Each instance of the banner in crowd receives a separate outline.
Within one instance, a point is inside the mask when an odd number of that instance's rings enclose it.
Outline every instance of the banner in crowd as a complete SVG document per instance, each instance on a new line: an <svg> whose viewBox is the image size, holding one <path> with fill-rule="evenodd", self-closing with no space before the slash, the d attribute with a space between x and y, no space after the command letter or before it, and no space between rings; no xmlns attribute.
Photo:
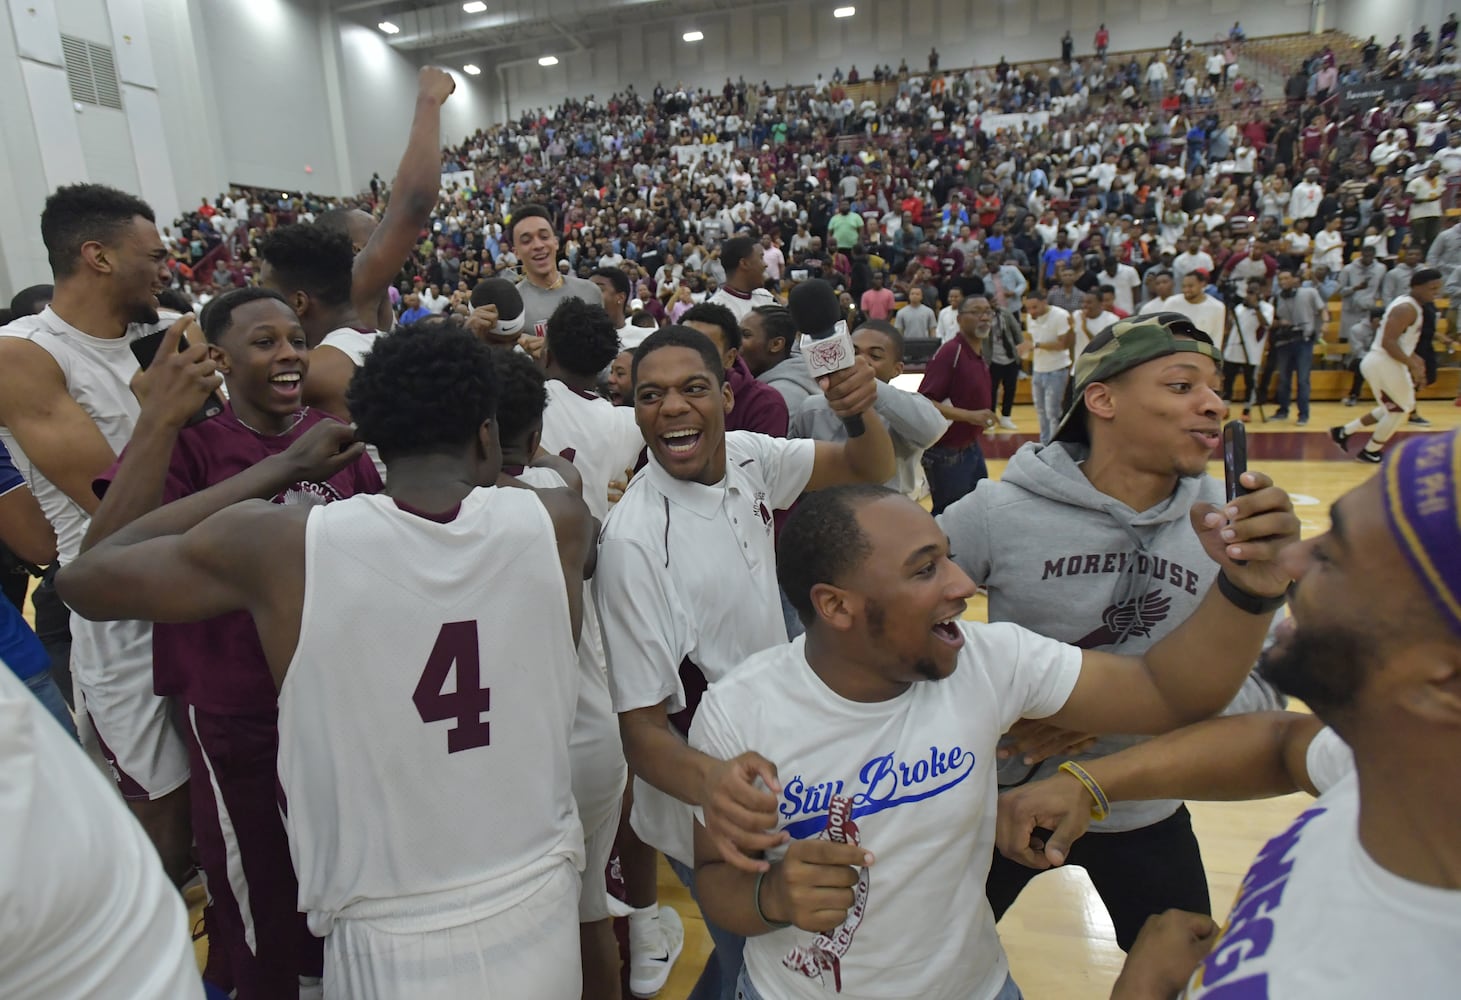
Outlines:
<svg viewBox="0 0 1461 1000"><path fill-rule="evenodd" d="M472 170L464 170L460 171L443 172L441 176L441 191L449 190L453 183L463 190L475 190L475 176Z"/></svg>
<svg viewBox="0 0 1461 1000"><path fill-rule="evenodd" d="M1050 118L1049 112L1042 111L1030 113L1012 113L989 115L982 115L979 119L979 127L986 135L992 135L1002 129L1025 134L1042 129L1046 126Z"/></svg>
<svg viewBox="0 0 1461 1000"><path fill-rule="evenodd" d="M1415 95L1420 87L1417 80L1392 80L1385 81L1357 83L1340 87L1338 91L1338 97L1341 110L1353 110L1381 106L1391 102L1406 100Z"/></svg>
<svg viewBox="0 0 1461 1000"><path fill-rule="evenodd" d="M732 152L733 148L732 143L718 142L711 144L685 144L672 147L671 151L680 166L689 166L697 163L702 159L709 156L715 159L721 159Z"/></svg>

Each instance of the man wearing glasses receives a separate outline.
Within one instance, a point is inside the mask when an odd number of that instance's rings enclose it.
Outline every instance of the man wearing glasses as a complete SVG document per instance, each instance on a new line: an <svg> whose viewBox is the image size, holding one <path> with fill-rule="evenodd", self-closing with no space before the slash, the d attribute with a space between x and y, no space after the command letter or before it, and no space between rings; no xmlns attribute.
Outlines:
<svg viewBox="0 0 1461 1000"><path fill-rule="evenodd" d="M1002 480L989 483L949 508L938 521L949 537L952 557L976 583L988 586L990 621L1009 621L1083 648L1139 656L1191 615L1219 570L1192 532L1189 513L1196 502L1224 503L1224 485L1204 471L1222 437L1221 354L1206 335L1179 313L1152 313L1117 322L1095 336L1075 364L1070 395L1052 444L1024 446L1011 460ZM1073 848L1069 861L1086 868L1115 925L1118 945L1129 950L1147 917L1172 908L1211 914L1205 871L1186 807L1178 800L1123 803ZM1054 772L1062 762L1103 756L1143 740L1136 736L1107 736L1092 742L1038 723L1018 722L1001 749L1000 785L1007 788ZM986 885L997 920L1037 872L996 854ZM1251 675L1227 712L1280 708L1282 699Z"/></svg>
<svg viewBox="0 0 1461 1000"><path fill-rule="evenodd" d="M943 436L923 453L922 464L929 483L933 513L937 515L954 502L973 491L978 482L987 478L987 467L978 441L985 430L995 425L990 367L984 356L984 346L994 327L994 314L990 301L981 295L964 298L958 312L959 334L941 346L931 359L919 387L919 393L931 400L945 419L953 422Z"/></svg>

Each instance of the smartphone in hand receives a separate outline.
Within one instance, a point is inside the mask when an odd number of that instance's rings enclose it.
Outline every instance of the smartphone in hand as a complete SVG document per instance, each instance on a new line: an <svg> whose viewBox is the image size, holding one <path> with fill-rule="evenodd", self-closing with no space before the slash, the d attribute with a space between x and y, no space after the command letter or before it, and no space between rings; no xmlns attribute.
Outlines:
<svg viewBox="0 0 1461 1000"><path fill-rule="evenodd" d="M149 368L155 359L167 331L165 329L132 341L129 347L143 370ZM210 394L199 409L189 420L187 425L191 426L216 416L222 412L224 404L216 392ZM189 346L184 336L179 341L179 352L185 351Z"/></svg>
<svg viewBox="0 0 1461 1000"><path fill-rule="evenodd" d="M1248 489L1241 483L1241 476L1247 469L1246 427L1241 421L1235 420L1227 423L1223 430L1223 453L1225 474L1226 498L1230 502L1248 493ZM1237 565L1244 565L1245 561L1234 560Z"/></svg>

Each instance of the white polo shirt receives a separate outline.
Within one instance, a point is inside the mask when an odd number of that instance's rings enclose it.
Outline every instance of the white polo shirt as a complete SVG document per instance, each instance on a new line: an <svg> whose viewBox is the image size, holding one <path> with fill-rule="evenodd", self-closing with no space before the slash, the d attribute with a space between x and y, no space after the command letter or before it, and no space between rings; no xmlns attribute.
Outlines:
<svg viewBox="0 0 1461 1000"><path fill-rule="evenodd" d="M1035 345L1032 364L1034 373L1050 373L1064 371L1070 367L1070 348L1061 349L1055 346L1057 340L1072 329L1070 312L1060 307L1050 305L1041 317L1036 318L1027 314L1025 318L1026 327Z"/></svg>
<svg viewBox="0 0 1461 1000"><path fill-rule="evenodd" d="M615 711L622 713L667 702L670 714L685 708L685 694L677 671L688 657L713 684L752 654L788 641L775 572L773 510L788 508L802 493L813 471L815 442L779 439L749 432L727 432L725 480L713 486L675 480L651 457L609 516L602 530L593 590L607 649L610 685ZM632 826L644 842L687 864L693 863L691 807L636 779Z"/></svg>
<svg viewBox="0 0 1461 1000"><path fill-rule="evenodd" d="M1082 651L1012 624L959 623L966 641L952 675L940 681L915 683L892 701L853 703L833 692L806 663L804 637L757 655L707 691L691 732L691 745L723 760L754 749L776 764L783 783L777 827L799 840L815 837L825 828L832 795L850 796L861 841L879 860L870 870L865 917L841 963L842 997L936 1000L993 1000L1002 988L1009 970L984 888L993 855L997 809L996 744L1016 719L1049 717L1066 703L1080 673ZM792 927L747 939L744 956L747 972L762 996L790 1000L819 1000L831 995L830 986L786 969L781 960L794 946L806 946L814 935ZM784 857L785 847L767 852L773 862Z"/></svg>

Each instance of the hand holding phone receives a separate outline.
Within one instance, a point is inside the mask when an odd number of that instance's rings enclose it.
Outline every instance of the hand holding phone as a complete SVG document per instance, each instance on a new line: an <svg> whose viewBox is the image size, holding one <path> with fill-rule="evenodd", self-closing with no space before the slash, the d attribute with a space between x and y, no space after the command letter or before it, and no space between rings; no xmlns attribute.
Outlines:
<svg viewBox="0 0 1461 1000"><path fill-rule="evenodd" d="M133 389L145 409L157 413L165 422L179 426L189 426L222 412L223 403L216 391L222 381L215 363L209 358L194 316L186 315L164 330L133 341L129 346L142 369L133 381ZM191 346L185 336L189 329L198 334L198 346Z"/></svg>
<svg viewBox="0 0 1461 1000"><path fill-rule="evenodd" d="M1240 421L1235 420L1227 423L1223 430L1223 451L1225 475L1226 499L1230 502L1249 493L1248 489L1241 483L1241 477L1247 470L1246 426ZM1245 565L1245 562L1234 560L1237 565Z"/></svg>

